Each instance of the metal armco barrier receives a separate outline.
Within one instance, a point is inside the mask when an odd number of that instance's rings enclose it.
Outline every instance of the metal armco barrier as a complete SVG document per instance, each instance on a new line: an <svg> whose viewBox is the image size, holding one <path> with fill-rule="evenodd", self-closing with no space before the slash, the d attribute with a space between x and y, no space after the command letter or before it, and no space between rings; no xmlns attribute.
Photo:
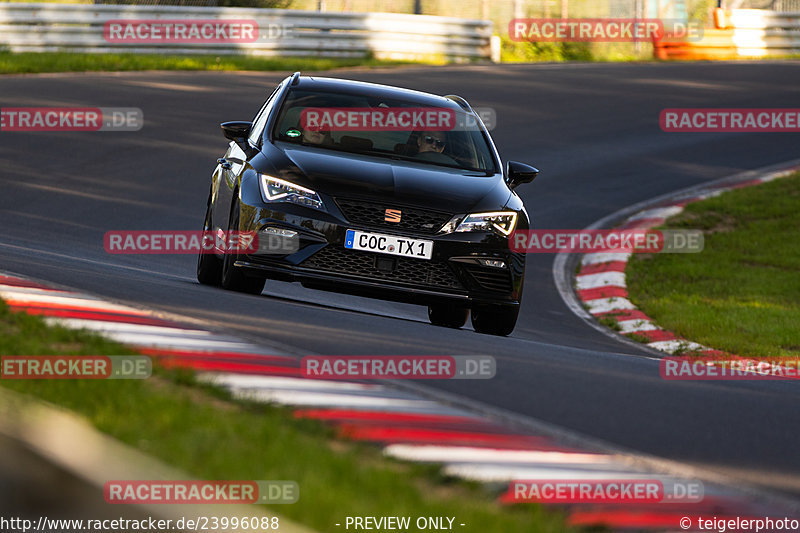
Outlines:
<svg viewBox="0 0 800 533"><path fill-rule="evenodd" d="M800 55L800 12L778 12L754 9L738 9L726 11L719 9L715 13L715 21L716 29L706 29L703 38L695 42L680 40L663 40L654 42L654 52L657 59L727 59L755 57Z"/></svg>
<svg viewBox="0 0 800 533"><path fill-rule="evenodd" d="M491 58L491 22L444 17L383 13L336 13L274 9L220 8L164 6L0 3L0 46L14 52L40 52L45 51L195 54L245 54L263 56L308 56L353 58L372 57L380 59L465 61ZM250 42L240 39L216 42L212 39L181 39L177 42L166 42L162 35L155 39L109 39L108 23L121 20L130 22L185 21L192 22L255 21L257 27L256 38Z"/></svg>

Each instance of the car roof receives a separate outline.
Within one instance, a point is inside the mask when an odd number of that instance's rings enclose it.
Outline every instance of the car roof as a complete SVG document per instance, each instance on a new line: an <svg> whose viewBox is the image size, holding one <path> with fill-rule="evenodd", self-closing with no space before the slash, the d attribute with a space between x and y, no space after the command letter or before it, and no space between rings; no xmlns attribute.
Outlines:
<svg viewBox="0 0 800 533"><path fill-rule="evenodd" d="M316 91L360 95L367 95L378 98L401 99L427 106L436 106L452 108L461 111L465 111L458 103L446 97L420 91L385 85L359 81L325 77L299 76L292 88L297 89Z"/></svg>

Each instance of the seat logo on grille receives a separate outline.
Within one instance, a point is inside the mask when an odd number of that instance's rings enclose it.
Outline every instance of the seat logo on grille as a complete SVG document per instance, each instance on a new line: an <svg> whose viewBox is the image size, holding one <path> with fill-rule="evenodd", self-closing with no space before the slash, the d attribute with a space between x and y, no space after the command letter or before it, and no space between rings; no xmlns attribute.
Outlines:
<svg viewBox="0 0 800 533"><path fill-rule="evenodd" d="M385 216L384 221L388 222L399 223L401 222L402 212L401 210L393 209L385 209Z"/></svg>

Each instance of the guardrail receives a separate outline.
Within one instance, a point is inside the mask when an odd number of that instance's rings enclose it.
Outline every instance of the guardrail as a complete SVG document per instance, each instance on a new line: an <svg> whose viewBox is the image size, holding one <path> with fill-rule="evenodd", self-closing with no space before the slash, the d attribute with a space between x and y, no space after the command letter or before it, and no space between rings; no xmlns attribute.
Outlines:
<svg viewBox="0 0 800 533"><path fill-rule="evenodd" d="M654 43L655 56L660 59L724 59L775 56L800 55L800 12L780 12L752 9L743 9L725 10L719 9L715 11L715 29L706 29L703 38L694 42L679 40L662 40Z"/></svg>
<svg viewBox="0 0 800 533"><path fill-rule="evenodd" d="M465 61L491 58L492 22L435 16L382 13L337 13L274 9L162 6L0 3L0 46L15 52L37 52L48 51L196 54L245 54L263 56L311 56L353 58L374 57L380 59ZM216 23L218 27L232 24L233 20L255 22L255 39L232 38L205 39L203 23ZM122 21L126 31L109 34L109 24ZM184 34L178 34L176 24L185 23ZM164 39L168 25L171 35L184 38ZM188 39L194 25L196 32L191 34L200 39ZM138 34L130 29L144 28Z"/></svg>
<svg viewBox="0 0 800 533"><path fill-rule="evenodd" d="M739 56L756 57L770 55L789 55L800 54L800 12L780 12L751 9L738 9L729 11L717 10L715 19L718 28L733 29L733 41Z"/></svg>

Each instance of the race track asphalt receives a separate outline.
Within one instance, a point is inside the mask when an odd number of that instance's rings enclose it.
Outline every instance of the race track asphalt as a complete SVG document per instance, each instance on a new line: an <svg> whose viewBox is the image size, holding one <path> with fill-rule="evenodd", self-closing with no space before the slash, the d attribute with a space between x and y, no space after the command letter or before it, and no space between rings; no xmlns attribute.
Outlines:
<svg viewBox="0 0 800 533"><path fill-rule="evenodd" d="M732 477L736 484L751 484L800 498L800 456L797 452L800 390L794 382L667 382L659 378L658 363L642 351L593 330L568 310L554 286L551 255L529 256L524 306L517 329L509 339L478 335L469 328L457 331L429 326L424 308L319 292L271 281L261 296L248 296L197 285L193 255L108 255L103 248L103 234L110 230L192 230L201 226L210 173L226 144L217 124L227 120L250 120L268 93L287 73L144 72L140 73L0 77L0 106L138 107L144 111L145 127L139 132L47 133L0 132L0 229L0 268L94 293L123 302L189 316L271 347L296 354L377 355L489 354L497 358L498 370L495 380L429 382L425 385L619 446ZM799 157L800 135L793 133L682 134L661 132L657 119L662 109L689 107L752 108L796 107L800 93L800 61L775 62L462 66L340 71L333 76L397 85L440 94L458 93L476 106L494 107L499 121L493 135L503 158L532 163L543 170L538 180L520 190L537 228L579 229L625 206L692 185Z"/></svg>

